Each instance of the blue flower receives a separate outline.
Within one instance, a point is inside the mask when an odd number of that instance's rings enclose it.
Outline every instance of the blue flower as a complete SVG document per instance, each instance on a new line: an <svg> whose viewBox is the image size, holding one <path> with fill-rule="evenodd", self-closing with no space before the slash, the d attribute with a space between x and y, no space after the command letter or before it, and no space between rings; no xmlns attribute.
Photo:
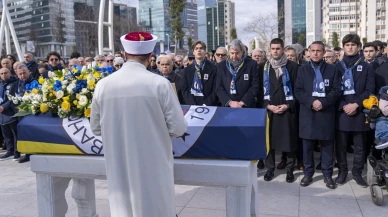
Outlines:
<svg viewBox="0 0 388 217"><path fill-rule="evenodd" d="M34 80L28 84L26 84L26 91L30 92L32 89L39 89L37 90L41 89L41 85L37 82L39 81Z"/></svg>
<svg viewBox="0 0 388 217"><path fill-rule="evenodd" d="M87 87L87 81L85 80L79 80L76 82L76 86L77 87L73 88L73 92L76 93L80 92L82 89Z"/></svg>
<svg viewBox="0 0 388 217"><path fill-rule="evenodd" d="M56 81L56 82L53 87L55 91L58 91L62 89L62 85L61 81L57 80Z"/></svg>
<svg viewBox="0 0 388 217"><path fill-rule="evenodd" d="M107 73L112 74L113 72L113 67L111 66L107 66L103 68L102 69L102 73L105 74Z"/></svg>

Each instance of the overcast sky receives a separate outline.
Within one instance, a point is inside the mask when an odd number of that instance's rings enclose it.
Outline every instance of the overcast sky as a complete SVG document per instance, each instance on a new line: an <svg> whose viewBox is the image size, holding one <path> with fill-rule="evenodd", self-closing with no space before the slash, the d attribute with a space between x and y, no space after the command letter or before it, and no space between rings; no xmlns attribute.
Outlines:
<svg viewBox="0 0 388 217"><path fill-rule="evenodd" d="M245 43L247 43L255 36L244 31L244 28L247 22L249 22L252 16L262 14L266 14L278 11L277 10L277 0L232 0L235 4L235 16L236 26L238 37ZM130 6L138 7L138 0L116 0L114 1L127 2Z"/></svg>

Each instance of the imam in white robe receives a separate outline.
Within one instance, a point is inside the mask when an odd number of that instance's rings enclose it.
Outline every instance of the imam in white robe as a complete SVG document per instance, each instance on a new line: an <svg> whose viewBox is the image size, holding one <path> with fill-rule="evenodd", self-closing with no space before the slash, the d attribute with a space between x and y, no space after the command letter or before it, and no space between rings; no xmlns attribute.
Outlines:
<svg viewBox="0 0 388 217"><path fill-rule="evenodd" d="M181 107L169 81L163 77L146 70L145 66L135 61L127 61L122 68L111 75L98 82L93 98L90 123L93 133L102 136L107 176L110 208L112 217L176 217L173 168L173 154L171 137L178 137L186 133L187 125Z"/></svg>

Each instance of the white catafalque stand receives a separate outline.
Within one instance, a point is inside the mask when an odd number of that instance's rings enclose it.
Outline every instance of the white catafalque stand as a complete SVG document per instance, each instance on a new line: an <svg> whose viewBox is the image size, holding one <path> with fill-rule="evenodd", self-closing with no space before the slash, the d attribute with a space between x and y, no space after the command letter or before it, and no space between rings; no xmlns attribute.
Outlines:
<svg viewBox="0 0 388 217"><path fill-rule="evenodd" d="M65 197L65 193L71 179L73 180L72 196L76 202L78 210L78 215L84 217L99 217L96 212L95 189L95 179L106 179L106 175L104 157L92 156L74 156L42 155L33 155L31 158L31 170L36 173L38 202L38 211L40 217L65 217L68 207ZM227 217L258 217L258 188L256 163L251 161L223 160L205 160L183 159L174 159L174 176L175 184L193 185L202 186L226 186L226 209Z"/></svg>

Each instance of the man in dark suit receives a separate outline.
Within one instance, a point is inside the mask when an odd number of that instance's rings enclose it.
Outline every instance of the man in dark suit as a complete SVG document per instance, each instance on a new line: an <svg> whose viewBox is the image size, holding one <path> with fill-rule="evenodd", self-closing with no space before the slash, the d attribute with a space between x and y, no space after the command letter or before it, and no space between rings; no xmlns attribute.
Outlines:
<svg viewBox="0 0 388 217"><path fill-rule="evenodd" d="M182 92L184 100L187 105L199 105L216 106L218 102L216 92L216 79L217 75L216 66L205 57L206 53L206 45L201 41L196 41L192 47L193 53L195 57L194 63L185 68L182 74Z"/></svg>
<svg viewBox="0 0 388 217"><path fill-rule="evenodd" d="M368 185L361 176L365 161L365 154L366 132L369 131L369 126L366 122L365 116L363 112L363 100L369 98L370 95L374 93L375 87L375 77L373 67L369 64L363 61L358 52L360 50L361 44L360 37L355 34L348 34L343 38L342 42L345 54L343 60L335 66L341 71L343 95L339 101L337 109L336 122L336 153L339 166L339 173L336 179L336 183L340 185L345 184L348 172L346 150L348 138L352 139L354 144L354 156L352 174L356 183L362 187L367 187Z"/></svg>
<svg viewBox="0 0 388 217"><path fill-rule="evenodd" d="M311 182L315 171L314 158L314 153L313 153L315 142L319 141L322 146L321 153L322 171L326 185L329 189L334 189L336 185L332 178L333 168L333 155L335 132L334 126L335 122L336 103L341 96L341 75L338 69L333 65L325 62L323 58L325 53L324 44L320 41L316 41L311 44L309 48L310 55L310 60L309 64L303 65L299 69L295 86L295 95L300 103L299 112L299 137L303 139L304 178L301 181L300 185L304 187L308 186Z"/></svg>
<svg viewBox="0 0 388 217"><path fill-rule="evenodd" d="M244 44L240 40L236 39L229 44L229 58L217 64L217 95L219 98L222 105L227 107L236 108L241 108L243 107L256 108L256 97L259 90L262 90L258 81L258 69L256 61L246 57L246 50Z"/></svg>
<svg viewBox="0 0 388 217"><path fill-rule="evenodd" d="M270 42L270 48L271 56L264 66L263 78L264 100L264 107L268 110L269 128L269 143L270 149L265 163L268 170L264 177L264 181L270 181L274 178L275 160L275 151L287 152L287 156L291 159L286 165L287 172L286 181L292 183L295 179L293 174L295 163L295 155L298 145L297 116L297 108L294 96L294 85L296 78L298 67L298 63L288 60L284 50L284 43L282 39L276 38Z"/></svg>

